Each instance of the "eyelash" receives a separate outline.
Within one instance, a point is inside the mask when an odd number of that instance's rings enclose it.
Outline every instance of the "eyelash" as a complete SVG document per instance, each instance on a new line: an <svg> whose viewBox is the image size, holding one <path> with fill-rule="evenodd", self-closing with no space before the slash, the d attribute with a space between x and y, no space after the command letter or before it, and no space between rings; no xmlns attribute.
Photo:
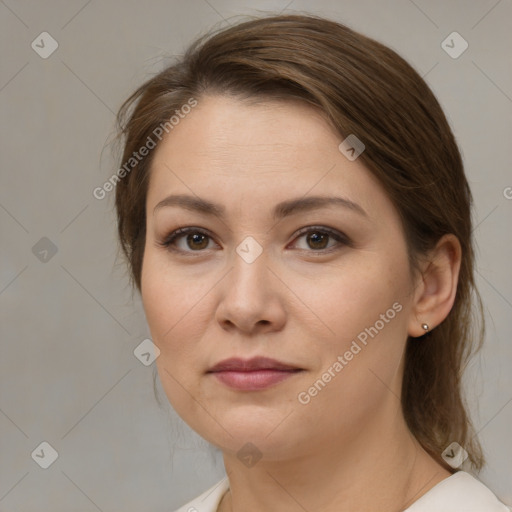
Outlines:
<svg viewBox="0 0 512 512"><path fill-rule="evenodd" d="M298 238L309 233L318 233L328 235L339 243L338 244L326 249L312 250L300 249L311 253L321 255L330 253L341 248L341 246L352 246L351 241L344 234L330 228L319 226L309 226L298 231L296 238ZM188 234L199 234L204 235L213 240L213 237L206 231L202 229L194 227L184 227L175 230L165 237L161 242L157 242L159 246L163 247L171 251L184 254L189 253L195 253L199 254L206 251L208 249L203 249L195 251L191 250L184 251L175 247L173 245L179 238Z"/></svg>

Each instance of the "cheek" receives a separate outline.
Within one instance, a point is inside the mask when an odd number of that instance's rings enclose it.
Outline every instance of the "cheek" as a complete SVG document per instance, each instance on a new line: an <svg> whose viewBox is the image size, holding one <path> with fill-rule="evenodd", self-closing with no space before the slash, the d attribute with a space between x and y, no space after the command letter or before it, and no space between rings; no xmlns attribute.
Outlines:
<svg viewBox="0 0 512 512"><path fill-rule="evenodd" d="M403 296L404 286L390 286L387 280L365 280L353 275L349 278L340 278L339 284L344 286L331 289L331 300L324 300L324 317L334 333L322 347L322 364L318 371L308 377L299 391L302 395L297 397L299 410L313 422L321 418L326 436L329 429L334 436L338 431L357 432L366 422L371 422L372 418L383 405L391 401L393 407L399 407L400 384L401 380L400 369L406 336L406 323L407 307ZM325 411L329 411L329 418L325 418Z"/></svg>
<svg viewBox="0 0 512 512"><path fill-rule="evenodd" d="M355 254L343 261L343 266L332 267L329 271L317 275L312 286L312 280L294 280L294 291L298 296L307 298L306 302L317 319L323 321L319 325L326 341L330 340L334 344L336 349L341 349L347 343L376 324L380 334L385 334L405 325L403 319L406 315L403 312L409 299L409 282L406 275L402 270L407 263L405 258L379 253L359 255Z"/></svg>
<svg viewBox="0 0 512 512"><path fill-rule="evenodd" d="M176 340L185 327L190 328L191 318L201 310L201 298L205 293L208 285L204 277L195 276L189 272L180 272L178 268L170 264L165 252L147 246L141 277L141 295L148 323L155 342L162 351L171 344L184 345Z"/></svg>
<svg viewBox="0 0 512 512"><path fill-rule="evenodd" d="M337 410L342 414L348 410L359 411L361 415L379 401L392 387L395 394L396 379L407 335L407 320L410 299L408 273L403 271L408 265L406 256L400 253L386 253L380 252L352 258L347 266L350 270L333 269L331 277L323 282L323 294L318 287L313 291L309 288L308 303L330 329L322 328L328 334L321 343L322 357L322 367L311 381L312 385L318 378L329 382L318 395L315 406L328 407L331 400L339 406ZM330 379L329 370L337 376ZM306 293L304 288L300 293Z"/></svg>
<svg viewBox="0 0 512 512"><path fill-rule="evenodd" d="M151 339L161 352L156 362L162 384L171 402L179 400L181 387L194 391L197 385L197 375L202 369L198 363L198 358L201 354L199 346L203 335L206 323L210 319L212 312L209 291L215 283L215 279L208 279L208 275L195 275L193 271L187 272L179 271L176 266L171 266L164 252L149 248L144 261L141 278L141 295L146 318L151 334Z"/></svg>
<svg viewBox="0 0 512 512"><path fill-rule="evenodd" d="M186 286L181 280L166 268L166 262L151 249L146 251L141 278L141 295L146 318L151 334L151 338L161 352L156 365L163 364L170 372L175 373L180 367L178 363L187 357L186 351L189 344L183 342L183 335L190 317L190 313L193 309L194 289L193 281L189 281Z"/></svg>
<svg viewBox="0 0 512 512"><path fill-rule="evenodd" d="M193 287L187 287L177 278L173 278L167 272L162 270L162 261L150 251L146 252L141 278L141 295L146 318L150 331L152 340L161 352L155 362L158 371L160 382L169 402L177 413L182 417L186 417L190 408L190 396L186 390L193 392L194 387L191 378L190 368L194 367L190 340L192 324L190 326L191 310L195 312L193 305L194 292Z"/></svg>

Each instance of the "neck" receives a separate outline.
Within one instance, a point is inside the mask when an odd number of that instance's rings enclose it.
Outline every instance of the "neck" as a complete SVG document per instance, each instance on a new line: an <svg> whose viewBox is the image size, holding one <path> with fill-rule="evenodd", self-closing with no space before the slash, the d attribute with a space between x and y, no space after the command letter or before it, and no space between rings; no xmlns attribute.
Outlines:
<svg viewBox="0 0 512 512"><path fill-rule="evenodd" d="M368 512L378 510L382 512L395 512L406 508L442 480L451 474L428 455L409 432L399 408L395 408L391 421L383 423L373 416L373 422L368 422L365 428L344 439L340 436L335 443L324 441L332 436L306 444L294 457L269 460L265 457L248 469L234 454L224 454L224 463L230 483L230 490L224 497L218 512L255 512L259 511L300 512L307 510L321 510L325 512Z"/></svg>

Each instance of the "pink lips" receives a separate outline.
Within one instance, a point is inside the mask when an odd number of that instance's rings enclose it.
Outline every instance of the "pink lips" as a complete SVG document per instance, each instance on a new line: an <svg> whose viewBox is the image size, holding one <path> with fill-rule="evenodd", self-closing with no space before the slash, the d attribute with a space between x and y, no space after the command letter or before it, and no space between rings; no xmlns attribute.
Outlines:
<svg viewBox="0 0 512 512"><path fill-rule="evenodd" d="M265 389L294 375L303 369L294 367L266 357L256 357L248 360L237 358L233 358L222 361L211 368L207 373L213 373L216 378L228 386L236 389L250 391Z"/></svg>

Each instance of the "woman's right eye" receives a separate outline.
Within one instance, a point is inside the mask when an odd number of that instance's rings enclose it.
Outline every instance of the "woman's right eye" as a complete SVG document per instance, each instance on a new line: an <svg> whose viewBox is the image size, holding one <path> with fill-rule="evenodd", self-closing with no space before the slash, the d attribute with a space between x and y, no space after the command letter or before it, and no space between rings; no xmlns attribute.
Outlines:
<svg viewBox="0 0 512 512"><path fill-rule="evenodd" d="M171 233L161 242L158 244L173 251L182 252L200 252L208 248L208 242L213 240L208 233L200 229L192 227L185 228L179 228ZM181 242L181 247L179 246L179 242Z"/></svg>

